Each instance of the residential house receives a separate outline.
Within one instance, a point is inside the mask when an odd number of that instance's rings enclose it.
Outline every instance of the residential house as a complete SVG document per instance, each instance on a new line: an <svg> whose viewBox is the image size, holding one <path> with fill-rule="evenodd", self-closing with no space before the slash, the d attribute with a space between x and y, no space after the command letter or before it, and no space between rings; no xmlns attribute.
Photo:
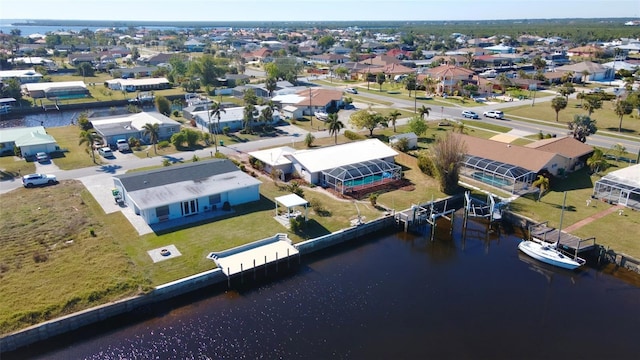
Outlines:
<svg viewBox="0 0 640 360"><path fill-rule="evenodd" d="M148 136L144 131L145 124L158 124L159 129L158 136L159 141L170 139L172 135L180 131L180 123L177 122L157 112L143 112L139 113L126 115L91 119L91 124L96 131L104 140L107 145L115 145L117 140L134 138L139 140L143 143L149 144L150 140Z"/></svg>
<svg viewBox="0 0 640 360"><path fill-rule="evenodd" d="M424 72L425 75L437 81L436 88L436 92L442 94L450 94L455 90L459 90L459 84L465 84L473 81L473 77L475 72L469 69L461 67L449 65L441 65L436 67L428 69Z"/></svg>
<svg viewBox="0 0 640 360"><path fill-rule="evenodd" d="M67 99L89 97L90 93L83 81L69 81L65 82L55 82L33 83L25 84L20 87L23 95L28 96L34 99L44 98L51 99Z"/></svg>
<svg viewBox="0 0 640 360"><path fill-rule="evenodd" d="M148 91L169 89L171 88L171 84L166 78L162 77L163 78L155 78L133 79L114 79L105 81L105 86L113 90L132 92L139 91Z"/></svg>
<svg viewBox="0 0 640 360"><path fill-rule="evenodd" d="M332 54L321 54L319 55L312 55L309 61L313 63L325 65L332 65L341 64L346 62L350 59L344 55Z"/></svg>
<svg viewBox="0 0 640 360"><path fill-rule="evenodd" d="M20 84L33 83L39 82L42 79L43 75L39 73L32 69L27 70L0 70L0 81L5 81L11 79L16 79Z"/></svg>
<svg viewBox="0 0 640 360"><path fill-rule="evenodd" d="M605 66L601 64L588 61L578 63L569 65L562 66L555 69L558 71L572 71L574 74L582 76L584 73L583 81L609 81L614 79L615 71L611 68Z"/></svg>
<svg viewBox="0 0 640 360"><path fill-rule="evenodd" d="M588 158L592 155L594 151L593 147L577 140L569 136L564 136L562 137L558 137L540 140L524 145L528 148L536 149L558 154L561 158L557 165L557 174L561 175L567 172L572 172L580 169L585 166Z"/></svg>
<svg viewBox="0 0 640 360"><path fill-rule="evenodd" d="M203 107L199 106L187 115L185 113L185 118L188 117L193 118L197 125L205 131L212 132L217 128L219 134L226 128L233 132L243 129L245 123L244 120L245 107L232 107L224 108L225 111L220 113L220 120L218 121L217 117L211 117L210 111L206 110L206 105L204 105L205 110L196 111ZM260 121L259 118L262 110L268 106L257 105L253 114L253 121L251 122L251 126L255 126L259 124L277 124L280 120L280 115L279 111L274 109L272 118L264 122Z"/></svg>
<svg viewBox="0 0 640 360"><path fill-rule="evenodd" d="M291 106L301 110L301 112L297 112L291 108L288 108L288 112L298 114L312 116L317 112L329 113L337 111L342 105L342 99L343 95L342 91L329 89L317 88L308 88L310 89L299 90L295 93L278 95L272 98L274 103L279 104L283 108Z"/></svg>
<svg viewBox="0 0 640 360"><path fill-rule="evenodd" d="M184 46L184 50L188 52L203 52L205 45L206 44L196 39L190 39L186 41L185 41L183 45Z"/></svg>
<svg viewBox="0 0 640 360"><path fill-rule="evenodd" d="M14 154L16 148L19 148L23 158L28 158L34 156L39 152L50 153L61 150L53 137L47 134L44 126L37 126L33 127L25 127L0 129L0 155Z"/></svg>
<svg viewBox="0 0 640 360"><path fill-rule="evenodd" d="M153 224L165 221L175 220L189 216L204 213L230 210L230 207L260 200L259 186L262 182L243 172L228 159L212 159L139 172L135 172L114 176L114 187L123 197L125 203L148 224Z"/></svg>

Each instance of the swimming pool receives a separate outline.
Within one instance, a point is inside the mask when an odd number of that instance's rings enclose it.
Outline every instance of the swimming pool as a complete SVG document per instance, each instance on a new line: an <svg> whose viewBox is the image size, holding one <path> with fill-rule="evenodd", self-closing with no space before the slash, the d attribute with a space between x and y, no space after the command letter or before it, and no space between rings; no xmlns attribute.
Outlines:
<svg viewBox="0 0 640 360"><path fill-rule="evenodd" d="M352 180L348 180L344 182L344 186L347 187L352 187L365 185L374 183L379 182L383 179L387 178L391 178L391 174L387 172L385 172L381 175L372 175L357 179Z"/></svg>
<svg viewBox="0 0 640 360"><path fill-rule="evenodd" d="M471 177L475 180L477 180L487 184L490 185L497 187L508 187L512 185L511 182L505 179L501 178L494 177L487 174L485 174L481 172L474 172Z"/></svg>

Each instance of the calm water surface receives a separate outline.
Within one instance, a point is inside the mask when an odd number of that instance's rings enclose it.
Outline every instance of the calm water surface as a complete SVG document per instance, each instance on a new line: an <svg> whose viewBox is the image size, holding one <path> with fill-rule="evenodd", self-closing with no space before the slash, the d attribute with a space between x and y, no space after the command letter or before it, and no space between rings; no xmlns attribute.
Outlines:
<svg viewBox="0 0 640 360"><path fill-rule="evenodd" d="M179 305L168 305L143 320L124 322L74 334L44 346L33 346L19 354L9 354L10 358L65 359L432 359L617 359L637 358L640 349L640 287L590 268L579 272L556 270L530 260L517 251L518 236L487 234L484 225L472 222L464 237L458 220L453 236L449 235L444 222L438 229L440 239L432 243L427 237L399 233L358 241L327 253L305 257L297 272L277 280L240 290L212 290L206 296L198 295Z"/></svg>

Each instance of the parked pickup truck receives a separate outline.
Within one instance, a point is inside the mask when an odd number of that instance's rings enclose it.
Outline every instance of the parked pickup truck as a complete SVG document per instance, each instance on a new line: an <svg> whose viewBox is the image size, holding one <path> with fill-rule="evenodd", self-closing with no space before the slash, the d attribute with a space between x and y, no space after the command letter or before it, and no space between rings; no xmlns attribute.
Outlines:
<svg viewBox="0 0 640 360"><path fill-rule="evenodd" d="M123 139L118 139L116 142L116 144L118 151L123 152L131 151L127 140Z"/></svg>

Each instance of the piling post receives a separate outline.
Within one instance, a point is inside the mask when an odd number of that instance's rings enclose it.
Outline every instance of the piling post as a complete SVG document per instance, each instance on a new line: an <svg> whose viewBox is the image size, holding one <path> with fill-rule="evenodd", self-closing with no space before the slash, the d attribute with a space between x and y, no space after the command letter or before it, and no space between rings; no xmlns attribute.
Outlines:
<svg viewBox="0 0 640 360"><path fill-rule="evenodd" d="M265 277L267 274L267 258L266 254L264 258L265 270Z"/></svg>
<svg viewBox="0 0 640 360"><path fill-rule="evenodd" d="M230 270L228 266L227 271L228 286L230 289Z"/></svg>
<svg viewBox="0 0 640 360"><path fill-rule="evenodd" d="M243 283L243 265L242 263L240 264L241 272L240 270L241 278L241 283Z"/></svg>
<svg viewBox="0 0 640 360"><path fill-rule="evenodd" d="M453 232L454 224L455 213L453 211L451 214L451 221L450 234L454 233Z"/></svg>

